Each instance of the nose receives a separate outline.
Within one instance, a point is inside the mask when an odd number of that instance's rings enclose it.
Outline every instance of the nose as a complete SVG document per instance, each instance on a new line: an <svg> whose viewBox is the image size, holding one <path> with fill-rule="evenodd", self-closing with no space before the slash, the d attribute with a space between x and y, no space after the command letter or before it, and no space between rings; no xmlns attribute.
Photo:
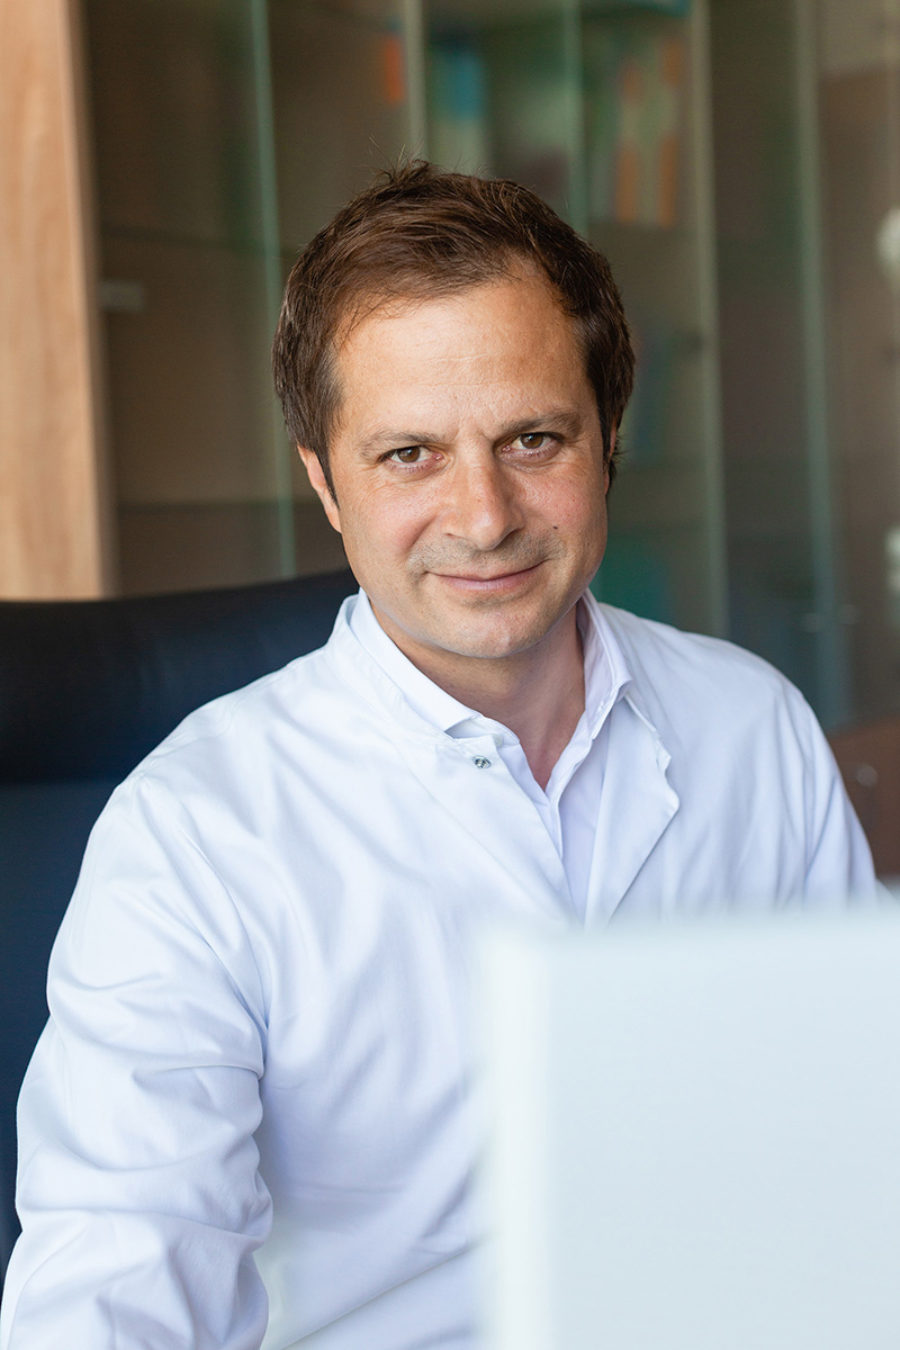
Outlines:
<svg viewBox="0 0 900 1350"><path fill-rule="evenodd" d="M444 534L469 544L472 549L487 552L499 547L508 537L522 527L525 520L516 487L514 472L499 464L492 453L469 459L462 455L454 466L443 513Z"/></svg>

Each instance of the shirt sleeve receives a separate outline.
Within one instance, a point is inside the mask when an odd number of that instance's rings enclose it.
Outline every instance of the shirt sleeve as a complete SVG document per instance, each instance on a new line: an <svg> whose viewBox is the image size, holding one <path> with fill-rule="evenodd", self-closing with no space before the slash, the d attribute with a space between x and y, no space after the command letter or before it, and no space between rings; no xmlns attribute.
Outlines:
<svg viewBox="0 0 900 1350"><path fill-rule="evenodd" d="M886 893L876 880L870 848L851 804L832 752L814 714L797 690L789 686L792 699L791 715L805 762L806 790L804 794L806 822L805 894L810 898L830 902L852 900L885 899Z"/></svg>
<svg viewBox="0 0 900 1350"><path fill-rule="evenodd" d="M80 879L51 957L48 992L51 1016L26 1075L19 1106L19 1176L17 1200L23 1231L9 1264L0 1330L1 1350L60 1350L61 1345L101 1350L258 1350L267 1326L267 1299L252 1256L269 1231L271 1205L253 1136L261 1117L259 1082L263 1070L265 1023L259 974L233 898L190 833L185 810L165 804L139 777L120 788L92 833Z"/></svg>

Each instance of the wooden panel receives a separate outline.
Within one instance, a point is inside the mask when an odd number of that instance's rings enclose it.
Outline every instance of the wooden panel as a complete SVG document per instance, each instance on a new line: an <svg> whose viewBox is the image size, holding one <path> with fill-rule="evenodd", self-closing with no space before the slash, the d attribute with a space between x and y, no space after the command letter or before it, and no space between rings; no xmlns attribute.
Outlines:
<svg viewBox="0 0 900 1350"><path fill-rule="evenodd" d="M80 41L76 0L0 0L0 594L7 597L92 596L105 591L107 578L97 387L97 326L92 228L85 169Z"/></svg>

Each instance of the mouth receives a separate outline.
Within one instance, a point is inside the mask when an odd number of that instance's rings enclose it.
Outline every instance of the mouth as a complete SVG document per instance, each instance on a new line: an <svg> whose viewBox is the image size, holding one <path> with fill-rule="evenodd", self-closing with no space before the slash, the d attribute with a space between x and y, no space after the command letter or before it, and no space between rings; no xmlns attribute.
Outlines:
<svg viewBox="0 0 900 1350"><path fill-rule="evenodd" d="M476 573L433 573L443 584L456 591L473 595L502 595L513 591L526 584L542 565L538 562L526 568L497 573L487 576Z"/></svg>

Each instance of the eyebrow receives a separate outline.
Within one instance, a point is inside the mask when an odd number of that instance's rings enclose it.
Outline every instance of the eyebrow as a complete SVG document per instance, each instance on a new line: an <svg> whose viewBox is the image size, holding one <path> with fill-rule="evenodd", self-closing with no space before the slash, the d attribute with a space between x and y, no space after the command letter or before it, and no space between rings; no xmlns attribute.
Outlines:
<svg viewBox="0 0 900 1350"><path fill-rule="evenodd" d="M532 431L553 431L575 437L583 428L583 420L580 414L569 408L558 408L548 410L531 417L519 420L503 429L499 441L508 441L522 434Z"/></svg>
<svg viewBox="0 0 900 1350"><path fill-rule="evenodd" d="M501 445L527 432L546 431L558 432L572 437L578 434L584 425L580 414L569 408L555 408L539 412L526 418L518 419L502 428L494 443ZM357 450L363 455L377 453L385 449L394 449L410 446L440 444L443 438L438 434L420 429L416 431L405 430L377 432L358 443Z"/></svg>
<svg viewBox="0 0 900 1350"><path fill-rule="evenodd" d="M386 449L393 449L430 444L441 439L432 433L407 431L392 431L386 430L375 434L360 441L356 448L363 455L376 453Z"/></svg>

